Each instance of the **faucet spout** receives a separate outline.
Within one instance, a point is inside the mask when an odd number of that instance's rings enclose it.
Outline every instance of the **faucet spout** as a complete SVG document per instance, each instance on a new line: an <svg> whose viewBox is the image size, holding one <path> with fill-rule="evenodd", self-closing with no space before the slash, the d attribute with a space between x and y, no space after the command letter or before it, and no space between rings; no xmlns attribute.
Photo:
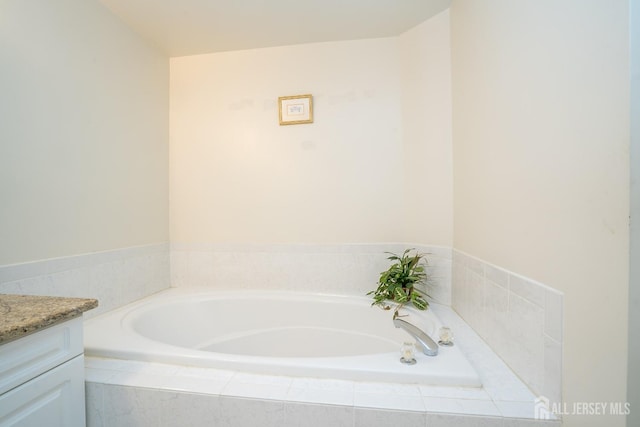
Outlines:
<svg viewBox="0 0 640 427"><path fill-rule="evenodd" d="M400 328L404 330L412 336L418 343L422 349L423 353L428 356L436 356L438 353L438 345L423 331L417 327L412 324L405 321L394 316L393 321L395 327Z"/></svg>

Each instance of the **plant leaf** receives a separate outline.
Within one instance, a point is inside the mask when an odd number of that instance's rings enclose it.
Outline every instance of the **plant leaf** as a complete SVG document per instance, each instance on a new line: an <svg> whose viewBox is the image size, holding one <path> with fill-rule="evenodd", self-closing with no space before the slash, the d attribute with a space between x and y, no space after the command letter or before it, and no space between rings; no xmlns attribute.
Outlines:
<svg viewBox="0 0 640 427"><path fill-rule="evenodd" d="M394 289L394 300L400 303L404 303L408 300L408 296L407 295L402 288L399 287Z"/></svg>
<svg viewBox="0 0 640 427"><path fill-rule="evenodd" d="M421 310L426 310L428 306L428 302L423 299L423 298L419 296L415 296L417 297L411 299L412 304L418 309Z"/></svg>

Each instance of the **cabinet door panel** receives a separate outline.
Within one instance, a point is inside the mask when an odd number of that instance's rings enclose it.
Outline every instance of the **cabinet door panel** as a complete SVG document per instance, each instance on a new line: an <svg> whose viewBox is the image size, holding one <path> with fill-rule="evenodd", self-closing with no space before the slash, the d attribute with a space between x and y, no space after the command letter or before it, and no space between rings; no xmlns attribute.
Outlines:
<svg viewBox="0 0 640 427"><path fill-rule="evenodd" d="M42 330L12 342L7 343L0 346L0 395L21 384L82 353L83 349L82 328L82 316Z"/></svg>
<svg viewBox="0 0 640 427"><path fill-rule="evenodd" d="M0 427L7 427L85 427L84 391L84 356L79 356L67 362L0 396Z"/></svg>

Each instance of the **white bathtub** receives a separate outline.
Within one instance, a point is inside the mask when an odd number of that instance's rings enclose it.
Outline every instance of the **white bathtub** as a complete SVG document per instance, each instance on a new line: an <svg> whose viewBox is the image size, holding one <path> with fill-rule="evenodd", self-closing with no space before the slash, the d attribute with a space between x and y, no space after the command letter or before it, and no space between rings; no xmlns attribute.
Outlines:
<svg viewBox="0 0 640 427"><path fill-rule="evenodd" d="M171 289L89 320L85 324L85 355L92 356L147 361L279 375L330 378L363 381L379 381L475 387L481 386L478 375L457 347L440 347L439 355L432 357L416 352L417 363L410 366L399 362L399 350L402 342L413 340L407 333L393 326L391 312L370 306L370 299L362 297L330 296L287 292L243 291L230 293L224 292ZM430 309L425 312L411 310L404 319L418 326L435 339L441 324Z"/></svg>

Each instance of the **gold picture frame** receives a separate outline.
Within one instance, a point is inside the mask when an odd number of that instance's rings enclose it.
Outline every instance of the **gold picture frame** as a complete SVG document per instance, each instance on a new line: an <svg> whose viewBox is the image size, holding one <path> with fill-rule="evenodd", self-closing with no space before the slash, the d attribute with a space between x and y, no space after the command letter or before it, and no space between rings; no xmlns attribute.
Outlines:
<svg viewBox="0 0 640 427"><path fill-rule="evenodd" d="M279 116L279 125L285 125L304 124L313 123L313 100L311 94L304 94L306 95L284 96L278 98Z"/></svg>

